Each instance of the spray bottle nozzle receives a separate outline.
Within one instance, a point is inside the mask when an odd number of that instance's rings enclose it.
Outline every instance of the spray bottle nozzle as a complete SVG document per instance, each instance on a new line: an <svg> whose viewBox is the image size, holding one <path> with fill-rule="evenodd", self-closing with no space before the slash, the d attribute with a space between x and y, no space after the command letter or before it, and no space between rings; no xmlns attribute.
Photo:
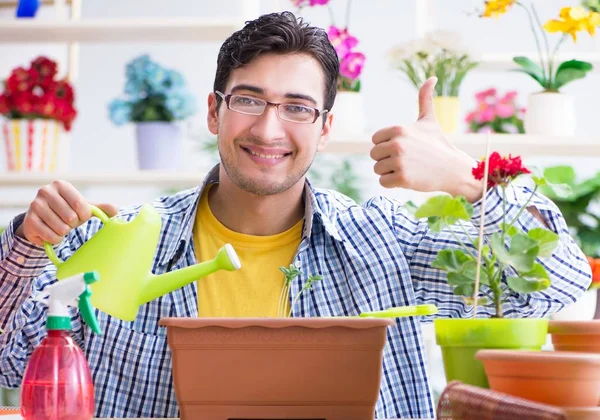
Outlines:
<svg viewBox="0 0 600 420"><path fill-rule="evenodd" d="M101 334L101 332L90 301L91 291L89 285L99 280L99 274L95 271L75 275L58 281L48 288L50 295L48 316L47 323L47 329L54 329L71 330L70 316L68 310L68 305L76 299L78 299L78 308L85 323L97 334Z"/></svg>

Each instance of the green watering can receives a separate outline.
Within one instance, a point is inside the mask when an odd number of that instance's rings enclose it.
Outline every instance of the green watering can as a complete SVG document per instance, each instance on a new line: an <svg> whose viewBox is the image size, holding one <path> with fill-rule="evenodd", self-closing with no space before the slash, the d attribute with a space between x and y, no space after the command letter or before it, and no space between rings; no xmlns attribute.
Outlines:
<svg viewBox="0 0 600 420"><path fill-rule="evenodd" d="M92 206L92 214L103 222L103 227L74 253L67 261L61 261L57 256L51 244L46 242L44 248L49 258L57 267L56 277L60 280L83 272L98 271L101 280L89 286L92 290L91 301L93 306L112 316L127 321L134 320L139 310L139 306L191 283L203 277L222 269L230 271L238 270L241 266L239 259L232 246L228 243L220 249L214 259L160 275L151 274L151 269L161 229L161 216L151 204L145 204L135 218L128 222L118 218L110 218L99 208Z"/></svg>

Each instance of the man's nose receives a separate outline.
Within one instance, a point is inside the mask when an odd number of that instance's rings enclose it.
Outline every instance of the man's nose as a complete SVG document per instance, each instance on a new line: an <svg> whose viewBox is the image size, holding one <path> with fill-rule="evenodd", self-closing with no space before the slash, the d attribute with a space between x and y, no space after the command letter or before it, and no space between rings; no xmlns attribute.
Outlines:
<svg viewBox="0 0 600 420"><path fill-rule="evenodd" d="M267 141L277 140L285 137L285 131L283 121L280 120L277 113L278 111L276 105L267 104L267 105L262 115L256 117L256 119L250 130L251 134L264 140Z"/></svg>

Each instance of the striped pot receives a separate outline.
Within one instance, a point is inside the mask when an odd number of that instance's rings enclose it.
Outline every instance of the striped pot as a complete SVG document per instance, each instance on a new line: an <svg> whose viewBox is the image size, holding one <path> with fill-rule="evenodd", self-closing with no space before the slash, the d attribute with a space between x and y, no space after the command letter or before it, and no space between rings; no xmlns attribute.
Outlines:
<svg viewBox="0 0 600 420"><path fill-rule="evenodd" d="M3 132L6 166L9 171L24 172L51 172L57 170L57 161L60 157L62 129L58 121L45 119L10 119L3 122Z"/></svg>

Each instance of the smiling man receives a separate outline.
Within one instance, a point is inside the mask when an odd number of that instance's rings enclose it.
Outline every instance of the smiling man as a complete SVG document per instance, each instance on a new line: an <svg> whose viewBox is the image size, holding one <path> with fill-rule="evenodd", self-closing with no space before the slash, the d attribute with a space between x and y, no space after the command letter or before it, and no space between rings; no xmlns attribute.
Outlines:
<svg viewBox="0 0 600 420"><path fill-rule="evenodd" d="M290 309L293 317L350 315L397 306L431 303L437 305L441 317L469 317L471 309L449 288L444 272L430 267L438 249L458 247L457 238L465 241L465 231L432 233L424 221L414 219L399 202L378 196L361 205L336 192L312 187L305 176L317 153L325 147L335 117L330 111L334 103L339 66L337 55L323 30L311 27L286 12L262 16L231 36L219 51L214 89L208 96L208 127L217 136L221 161L198 188L155 200L154 205L162 213L163 227L152 271L158 274L211 258L226 241L234 245L244 265L239 272L219 272L142 306L135 321L127 323L98 312L103 335L90 334L76 309L72 309L75 338L84 349L94 377L98 417L175 417L178 413L171 376L171 362L164 329L157 327L161 316L278 316L278 299L285 281L278 267L293 264L304 273L292 282L287 306L311 274L324 277ZM43 288L55 281L55 271L40 246L43 240L58 244L58 256L65 260L101 227L84 198L69 183L58 181L39 190L27 213L16 217L2 236L0 250L0 326L7 332L0 336L0 386L18 387L30 353L44 336L45 305L34 299ZM374 169L384 187L443 192L465 196L474 206L474 223L481 212L481 184L471 177L473 161L449 142L440 131L430 102L435 80L431 79L420 89L420 119L411 125L383 128L374 134L371 156L376 162ZM551 276L552 286L547 290L526 295L511 292L504 304L505 316L542 317L558 310L583 294L591 280L589 265L570 237L564 221L556 207L542 195L536 195L527 211L520 212L530 193L523 187L510 187L506 212L525 230L546 225L560 235L560 243L552 257L539 260ZM377 413L378 418L434 417L434 408L427 373L419 318L400 318L389 328ZM487 194L486 235L499 231L503 213L500 195L493 189ZM119 216L131 220L140 211L138 206L119 210ZM104 205L106 212L117 213L112 206ZM478 316L491 316L481 307ZM478 234L474 224L470 234Z"/></svg>

